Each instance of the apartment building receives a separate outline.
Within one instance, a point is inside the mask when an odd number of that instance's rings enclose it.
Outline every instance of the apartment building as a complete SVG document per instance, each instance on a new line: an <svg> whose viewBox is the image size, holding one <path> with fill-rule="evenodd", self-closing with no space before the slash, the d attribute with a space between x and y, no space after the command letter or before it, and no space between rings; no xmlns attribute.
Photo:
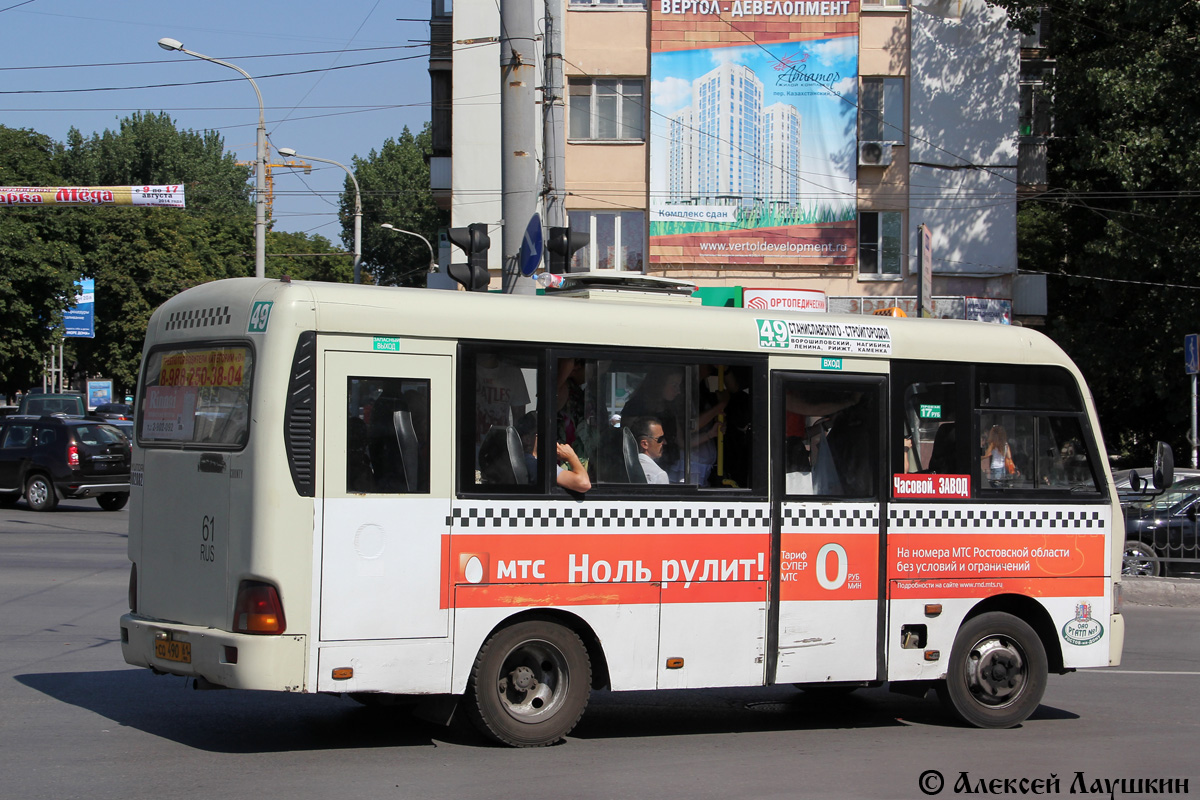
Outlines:
<svg viewBox="0 0 1200 800"><path fill-rule="evenodd" d="M916 314L923 266L927 265L924 308L932 316L1011 321L1024 303L1036 315L1040 293L1017 276L1016 210L1021 183L1035 182L1037 169L1022 164L1022 37L1007 27L1005 14L982 0L818 0L563 0L556 13L561 20L566 122L559 142L539 132L538 153L565 153L565 202L571 228L588 233L591 242L575 256L570 269L629 271L689 280L720 297L822 297L826 310L865 313L894 305ZM498 243L501 211L499 4L480 0L435 0L430 70L434 102L433 187L457 226L486 221ZM500 247L492 246L489 264L497 276L501 265ZM535 0L535 17L541 21L546 6Z"/></svg>

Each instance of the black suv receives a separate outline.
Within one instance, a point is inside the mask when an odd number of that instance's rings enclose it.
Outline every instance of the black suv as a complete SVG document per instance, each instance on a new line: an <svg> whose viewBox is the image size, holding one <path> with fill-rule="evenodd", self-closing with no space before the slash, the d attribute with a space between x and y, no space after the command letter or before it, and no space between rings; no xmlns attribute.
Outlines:
<svg viewBox="0 0 1200 800"><path fill-rule="evenodd" d="M113 511L123 508L128 500L130 484L131 442L119 429L103 421L57 416L38 417L15 415L0 419L0 505L12 505L24 495L29 508L38 511L54 510L60 498L95 497L103 509Z"/></svg>

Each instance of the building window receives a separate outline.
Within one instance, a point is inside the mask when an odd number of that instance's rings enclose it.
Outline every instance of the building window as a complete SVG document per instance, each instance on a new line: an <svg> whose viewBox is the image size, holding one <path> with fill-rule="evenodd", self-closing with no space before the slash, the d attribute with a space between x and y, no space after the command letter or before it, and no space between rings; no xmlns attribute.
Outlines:
<svg viewBox="0 0 1200 800"><path fill-rule="evenodd" d="M1046 137L1052 135L1052 119L1050 98L1039 74L1036 79L1025 81L1025 76L1022 76L1022 82L1019 87L1020 97L1019 132L1020 136L1033 136Z"/></svg>
<svg viewBox="0 0 1200 800"><path fill-rule="evenodd" d="M902 278L901 264L902 260L902 234L903 228L901 212L860 212L859 217L859 277Z"/></svg>
<svg viewBox="0 0 1200 800"><path fill-rule="evenodd" d="M642 78L606 79L570 78L569 83L569 138L576 140L603 140L642 141L644 137L644 82Z"/></svg>
<svg viewBox="0 0 1200 800"><path fill-rule="evenodd" d="M645 0L570 0L570 7L573 9L588 8L642 10L646 8L646 4Z"/></svg>
<svg viewBox="0 0 1200 800"><path fill-rule="evenodd" d="M900 142L904 142L904 78L864 77L861 80L862 87L859 103L859 140Z"/></svg>
<svg viewBox="0 0 1200 800"><path fill-rule="evenodd" d="M572 210L569 214L572 229L586 233L589 238L589 244L574 254L570 268L571 272L610 270L644 272L645 240L645 213L641 211L627 211L613 212Z"/></svg>

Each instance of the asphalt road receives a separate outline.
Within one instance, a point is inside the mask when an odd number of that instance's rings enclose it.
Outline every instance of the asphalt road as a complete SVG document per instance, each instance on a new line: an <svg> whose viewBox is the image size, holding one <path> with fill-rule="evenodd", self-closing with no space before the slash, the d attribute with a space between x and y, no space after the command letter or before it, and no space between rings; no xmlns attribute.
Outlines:
<svg viewBox="0 0 1200 800"><path fill-rule="evenodd" d="M1119 668L1052 677L1043 705L1023 726L1008 731L980 731L953 725L934 702L869 689L832 703L790 688L593 695L588 712L566 744L525 752L490 746L469 731L416 721L401 711L370 711L343 697L192 690L186 681L127 667L120 657L117 619L126 607L125 511L109 513L85 501L66 502L53 514L35 514L20 507L0 510L0 797L11 798L493 798L924 798L942 774L940 797L957 796L963 772L977 794L983 781L1008 779L1017 795L1022 781L1053 780L1044 795L1095 794L1096 780L1188 779L1190 791L1200 794L1200 772L1189 747L1200 735L1200 608L1129 606L1125 663Z"/></svg>

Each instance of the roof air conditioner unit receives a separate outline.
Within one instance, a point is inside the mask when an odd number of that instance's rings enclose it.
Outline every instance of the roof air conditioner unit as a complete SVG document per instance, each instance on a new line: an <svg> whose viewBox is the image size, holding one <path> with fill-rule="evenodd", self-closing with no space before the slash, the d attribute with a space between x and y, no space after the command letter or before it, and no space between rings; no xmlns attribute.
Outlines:
<svg viewBox="0 0 1200 800"><path fill-rule="evenodd" d="M893 160L893 143L877 141L861 141L858 148L858 165L863 166L889 166Z"/></svg>

